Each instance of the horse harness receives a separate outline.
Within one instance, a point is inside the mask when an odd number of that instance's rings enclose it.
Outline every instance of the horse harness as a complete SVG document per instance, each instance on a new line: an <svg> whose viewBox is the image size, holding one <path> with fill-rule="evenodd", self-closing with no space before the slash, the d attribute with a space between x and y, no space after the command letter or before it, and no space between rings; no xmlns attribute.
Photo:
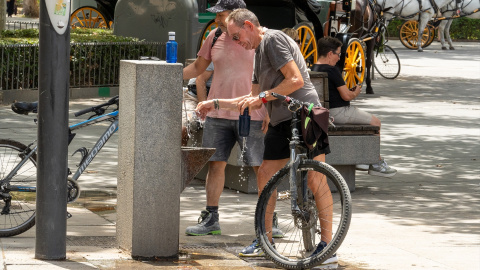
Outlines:
<svg viewBox="0 0 480 270"><path fill-rule="evenodd" d="M376 0L371 1L385 13L388 13L392 15L394 15L395 14L387 11L393 8L394 9L400 5L402 5L399 13L401 14L405 6L404 2L406 1L404 0L400 2L395 6L387 8L385 8L386 1L383 2L381 6L377 4ZM431 8L427 8L423 9L422 2L421 0L417 0L417 1L419 5L419 12L406 16L400 16L403 18L408 20L416 16L421 13L426 11ZM435 19L435 21L440 20L450 19L468 16L479 11L479 9L476 10L468 14L460 15L449 17L444 17ZM440 9L434 0L429 0L430 3L435 13L437 14ZM458 10L457 5L458 7L458 4L463 2L463 0L455 0L456 4L457 2L456 8L452 11L456 11ZM471 3L472 1L468 2ZM463 3L462 6L463 8Z"/></svg>

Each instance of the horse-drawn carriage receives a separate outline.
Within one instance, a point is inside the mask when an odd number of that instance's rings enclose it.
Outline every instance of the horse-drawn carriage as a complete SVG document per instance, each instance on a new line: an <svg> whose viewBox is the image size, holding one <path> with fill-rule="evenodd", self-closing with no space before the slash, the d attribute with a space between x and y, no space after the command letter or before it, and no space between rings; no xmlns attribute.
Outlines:
<svg viewBox="0 0 480 270"><path fill-rule="evenodd" d="M71 21L70 25L74 28L76 27L91 28L109 28L113 25L115 7L118 0L72 0L72 8L74 9L71 13Z"/></svg>
<svg viewBox="0 0 480 270"><path fill-rule="evenodd" d="M327 35L339 38L343 43L341 58L338 64L344 72L344 77L348 87L352 87L358 83L367 82L367 94L369 85L367 63L370 64L372 50L367 40L371 41L377 38L381 32L382 21L370 21L367 16L368 23L364 22L365 9L359 9L355 6L370 7L369 0L245 0L248 9L254 12L259 18L261 25L273 29L293 28L297 29L301 43L301 50L306 61L309 66L317 62L317 40ZM178 0L174 1L154 0L121 0L116 4L114 33L118 35L136 37L150 41L166 41L169 31L176 31L176 39L179 44L178 60L182 62L190 58L195 58L198 51L206 37L216 26L214 20L215 14L205 12L206 8L216 4L217 0Z"/></svg>
<svg viewBox="0 0 480 270"><path fill-rule="evenodd" d="M434 10L436 15L427 24L427 25L421 34L423 36L419 42L418 35L420 35L418 21L414 19L406 21L400 26L399 35L401 41L404 46L410 49L426 48L428 46L433 42L435 35L435 29L438 28L438 36L440 37L442 45L442 49L446 50L445 41L445 35L446 37L451 49L454 49L449 34L449 29L454 19L465 17L476 19L480 19L480 2L473 0L450 0L450 2L445 2L443 7L437 4Z"/></svg>

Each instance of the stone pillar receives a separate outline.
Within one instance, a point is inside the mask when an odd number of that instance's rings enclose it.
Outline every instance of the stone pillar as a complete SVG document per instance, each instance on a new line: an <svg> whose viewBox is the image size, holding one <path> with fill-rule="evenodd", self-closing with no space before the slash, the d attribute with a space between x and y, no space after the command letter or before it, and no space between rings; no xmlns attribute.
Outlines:
<svg viewBox="0 0 480 270"><path fill-rule="evenodd" d="M120 66L120 85L119 89L120 103L118 153L117 235L118 246L130 253L133 259L174 258L178 257L180 212L181 168L181 118L182 90L182 64L168 64L163 61L150 61L122 60Z"/></svg>

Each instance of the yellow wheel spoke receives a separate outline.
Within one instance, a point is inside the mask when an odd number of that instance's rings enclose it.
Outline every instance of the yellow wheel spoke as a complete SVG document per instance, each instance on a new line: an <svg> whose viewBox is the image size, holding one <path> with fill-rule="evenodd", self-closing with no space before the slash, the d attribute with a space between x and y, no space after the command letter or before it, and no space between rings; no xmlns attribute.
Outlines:
<svg viewBox="0 0 480 270"><path fill-rule="evenodd" d="M365 71L364 64L365 66L365 56L364 51L362 45L358 39L352 39L347 47L344 65L344 79L349 89L359 82L363 82Z"/></svg>
<svg viewBox="0 0 480 270"><path fill-rule="evenodd" d="M72 27L76 27L93 28L95 27L100 28L106 28L110 27L108 23L103 16L99 11L93 8L89 7L82 7L73 12L71 16L71 23ZM110 25L113 23L110 21Z"/></svg>
<svg viewBox="0 0 480 270"><path fill-rule="evenodd" d="M302 54L302 55L307 63L308 67L313 64L317 62L317 46L316 42L315 37L312 30L309 26L305 25L301 25L297 27L295 27L297 31L300 42L300 50Z"/></svg>

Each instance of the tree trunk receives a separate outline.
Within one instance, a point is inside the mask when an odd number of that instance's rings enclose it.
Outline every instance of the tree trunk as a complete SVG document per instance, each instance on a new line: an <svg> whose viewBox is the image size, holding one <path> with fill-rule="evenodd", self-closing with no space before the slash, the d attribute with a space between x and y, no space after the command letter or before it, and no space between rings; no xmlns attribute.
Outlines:
<svg viewBox="0 0 480 270"><path fill-rule="evenodd" d="M24 0L23 5L23 11L25 16L27 17L38 18L39 16L39 7L37 1L38 0Z"/></svg>
<svg viewBox="0 0 480 270"><path fill-rule="evenodd" d="M5 30L6 26L6 1L2 1L4 0L0 1L0 31ZM1 32L0 35L1 37Z"/></svg>

